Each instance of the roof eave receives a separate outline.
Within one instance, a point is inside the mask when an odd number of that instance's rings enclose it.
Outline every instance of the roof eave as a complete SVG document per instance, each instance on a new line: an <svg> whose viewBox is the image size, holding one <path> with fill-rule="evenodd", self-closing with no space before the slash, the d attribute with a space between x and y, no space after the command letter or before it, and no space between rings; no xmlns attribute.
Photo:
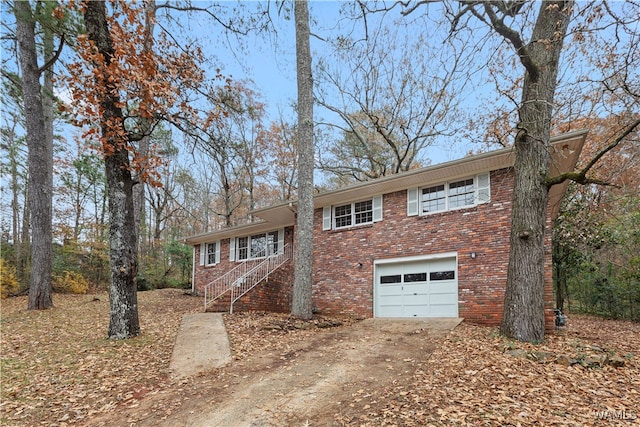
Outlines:
<svg viewBox="0 0 640 427"><path fill-rule="evenodd" d="M509 147L459 159L419 169L385 177L318 194L314 198L315 208L365 199L375 196L427 185L431 183L445 182L489 171L513 167L515 156L513 148ZM192 245L242 235L254 234L294 225L298 201L294 200L254 210L252 214L263 219L262 221L198 235L187 238L185 242ZM554 136L550 140L552 152L551 175L568 172L574 169L588 133L587 128ZM551 187L549 195L552 219L556 217L568 182Z"/></svg>

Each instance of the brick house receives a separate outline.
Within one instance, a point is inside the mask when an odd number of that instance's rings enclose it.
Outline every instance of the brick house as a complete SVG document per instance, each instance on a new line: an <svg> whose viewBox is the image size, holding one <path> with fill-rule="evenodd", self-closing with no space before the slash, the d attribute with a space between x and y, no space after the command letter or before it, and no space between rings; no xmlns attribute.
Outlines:
<svg viewBox="0 0 640 427"><path fill-rule="evenodd" d="M511 147L378 179L318 194L315 198L313 281L313 304L316 312L363 317L462 317L474 323L496 325L501 319L508 264L514 155ZM293 274L292 250L294 242L296 201L256 210L253 214L262 220L253 223L190 237L185 241L193 246L194 260L192 285L194 291L205 295L205 308L210 311L253 310L289 312L292 294ZM552 174L573 170L588 132L576 131L552 138ZM553 307L550 232L548 232L545 271L545 295L548 327L553 325ZM551 188L547 219L549 231L567 186L566 182Z"/></svg>

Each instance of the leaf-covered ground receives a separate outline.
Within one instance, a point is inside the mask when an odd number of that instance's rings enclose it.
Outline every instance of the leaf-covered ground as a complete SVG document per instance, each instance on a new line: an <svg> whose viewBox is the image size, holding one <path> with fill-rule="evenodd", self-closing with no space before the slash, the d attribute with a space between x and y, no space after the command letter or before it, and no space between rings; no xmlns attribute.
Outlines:
<svg viewBox="0 0 640 427"><path fill-rule="evenodd" d="M568 326L539 345L526 345L499 337L496 329L462 324L446 337L434 340L435 351L397 361L406 374L384 387L359 390L332 415L335 425L363 426L460 425L566 425L634 425L640 423L640 324L581 316L570 316ZM100 418L102 424L108 425L109 416L139 408L142 412L132 419L162 420L170 411L179 412L183 402L210 398L216 384L234 372L224 369L176 383L168 378L168 368L176 332L183 314L202 311L202 300L176 289L138 293L142 335L132 340L114 341L105 339L108 322L108 299L106 295L54 295L55 309L39 312L27 311L25 297L3 300L1 322L1 381L0 426L59 425L94 425L93 420ZM332 319L317 319L306 324L293 321L284 315L252 313L225 316L236 365L252 354L263 351L286 353L287 348L301 349L301 343L327 331ZM580 363L569 366L555 362L563 356L583 362L594 355L604 355L622 358L624 366L583 367Z"/></svg>
<svg viewBox="0 0 640 427"><path fill-rule="evenodd" d="M440 343L429 358L414 364L414 373L410 382L388 389L369 392L365 398L358 399L353 416L340 418L342 424L364 426L388 425L405 426L439 425L510 426L556 425L567 426L606 425L613 421L629 425L640 425L640 324L628 322L605 320L584 316L571 316L568 326L539 345L524 344L499 337L497 329L462 324ZM583 361L592 355L602 356L603 352L609 356L618 355L624 359L624 366L616 368L608 365L586 368L580 363L568 366L556 362L564 354ZM515 349L521 349L526 356L514 356L510 353ZM536 355L547 356L544 360L536 359Z"/></svg>
<svg viewBox="0 0 640 427"><path fill-rule="evenodd" d="M1 332L2 400L0 410L0 425L51 425L83 421L96 414L111 410L122 404L168 386L167 372L175 337L184 313L202 311L202 299L183 294L182 290L168 289L138 293L139 313L142 333L139 337L128 340L106 340L109 317L108 295L54 295L54 308L46 311L27 311L26 296L2 300Z"/></svg>

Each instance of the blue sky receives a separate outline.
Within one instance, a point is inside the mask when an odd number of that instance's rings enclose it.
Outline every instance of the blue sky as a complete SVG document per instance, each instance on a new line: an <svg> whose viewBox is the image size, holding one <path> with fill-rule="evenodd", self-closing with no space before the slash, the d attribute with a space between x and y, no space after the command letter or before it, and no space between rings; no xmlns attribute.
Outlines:
<svg viewBox="0 0 640 427"><path fill-rule="evenodd" d="M276 19L274 23L277 35L251 35L245 39L245 48L242 52L235 46L230 46L204 16L191 17L191 26L195 31L194 35L212 60L211 66L219 66L225 74L230 75L235 79L251 79L255 84L255 89L261 93L271 120L277 119L280 111L289 122L295 122L296 118L291 105L297 99L295 52L295 36L293 19ZM340 17L341 2L333 1L310 1L311 31L321 38L337 34L337 29L354 29L360 32L363 25L359 22L355 23ZM453 145L450 140L438 147L430 147L427 156L435 163L462 157L473 147L459 137ZM326 44L317 38L312 36L312 54L316 63L318 56L327 55ZM331 118L333 114L317 106L314 113L323 118Z"/></svg>

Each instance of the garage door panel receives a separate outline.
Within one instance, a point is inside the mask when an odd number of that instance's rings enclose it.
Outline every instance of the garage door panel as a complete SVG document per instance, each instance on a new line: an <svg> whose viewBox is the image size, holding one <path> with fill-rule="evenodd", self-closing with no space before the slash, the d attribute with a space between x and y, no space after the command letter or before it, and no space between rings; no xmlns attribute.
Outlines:
<svg viewBox="0 0 640 427"><path fill-rule="evenodd" d="M397 296L402 297L403 294L402 287L398 286L399 287L384 287L380 288L379 293L380 297L392 297Z"/></svg>
<svg viewBox="0 0 640 427"><path fill-rule="evenodd" d="M449 306L451 305L442 306L432 305L431 308L430 317L457 317L457 306Z"/></svg>
<svg viewBox="0 0 640 427"><path fill-rule="evenodd" d="M402 291L404 295L428 295L429 291L428 286L425 282L421 284L404 284L403 287Z"/></svg>
<svg viewBox="0 0 640 427"><path fill-rule="evenodd" d="M457 283L454 281L448 281L446 282L431 282L429 285L429 290L431 294L452 293L457 293Z"/></svg>
<svg viewBox="0 0 640 427"><path fill-rule="evenodd" d="M456 270L456 262L455 258L446 258L444 259L432 260L428 261L429 269L431 272L435 271Z"/></svg>
<svg viewBox="0 0 640 427"><path fill-rule="evenodd" d="M430 311L428 306L419 306L417 307L405 307L404 313L402 317L433 317L431 316L430 315Z"/></svg>
<svg viewBox="0 0 640 427"><path fill-rule="evenodd" d="M402 305L403 304L404 296L402 295L387 295L381 303L381 306Z"/></svg>
<svg viewBox="0 0 640 427"><path fill-rule="evenodd" d="M376 269L375 285L376 289L376 316L381 317L458 317L458 294L456 262L455 257L445 259L402 262L378 265Z"/></svg>
<svg viewBox="0 0 640 427"><path fill-rule="evenodd" d="M458 300L456 294L446 293L441 294L430 294L430 305L456 305Z"/></svg>

